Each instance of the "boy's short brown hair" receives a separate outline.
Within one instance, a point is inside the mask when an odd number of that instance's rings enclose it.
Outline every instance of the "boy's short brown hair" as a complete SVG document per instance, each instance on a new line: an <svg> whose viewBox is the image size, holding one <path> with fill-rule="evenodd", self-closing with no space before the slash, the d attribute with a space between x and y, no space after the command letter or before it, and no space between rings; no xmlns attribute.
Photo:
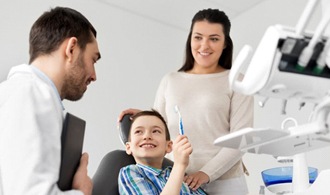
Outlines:
<svg viewBox="0 0 330 195"><path fill-rule="evenodd" d="M147 110L141 111L135 114L131 117L132 119L132 125L136 119L142 116L154 116L160 119L163 123L165 127L166 139L168 141L170 141L171 140L169 130L167 124L165 120L159 112L153 109L149 110ZM130 131L129 134L130 136Z"/></svg>

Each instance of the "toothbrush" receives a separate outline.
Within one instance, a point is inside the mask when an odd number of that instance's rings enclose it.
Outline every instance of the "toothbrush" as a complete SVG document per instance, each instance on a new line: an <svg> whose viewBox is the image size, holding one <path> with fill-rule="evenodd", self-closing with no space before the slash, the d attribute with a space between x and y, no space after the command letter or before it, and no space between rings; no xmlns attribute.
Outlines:
<svg viewBox="0 0 330 195"><path fill-rule="evenodd" d="M174 108L176 113L178 114L179 118L179 132L181 136L182 134L183 136L184 132L183 126L182 119L179 108L176 104Z"/></svg>

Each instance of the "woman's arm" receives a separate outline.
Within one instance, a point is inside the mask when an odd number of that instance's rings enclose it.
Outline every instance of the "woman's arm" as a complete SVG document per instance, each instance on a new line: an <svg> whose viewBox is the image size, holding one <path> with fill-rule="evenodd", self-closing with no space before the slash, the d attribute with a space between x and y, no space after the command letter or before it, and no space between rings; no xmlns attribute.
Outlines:
<svg viewBox="0 0 330 195"><path fill-rule="evenodd" d="M253 117L254 111L253 107L254 105L254 101L253 96L248 96L240 94L234 92L231 98L230 111L229 115L230 119L230 127L229 131L232 132L240 130L244 128L253 126ZM240 160L244 153L238 150L229 148L222 148L218 154L206 164L205 164L201 170L210 176L210 181L213 181L220 177L234 166Z"/></svg>

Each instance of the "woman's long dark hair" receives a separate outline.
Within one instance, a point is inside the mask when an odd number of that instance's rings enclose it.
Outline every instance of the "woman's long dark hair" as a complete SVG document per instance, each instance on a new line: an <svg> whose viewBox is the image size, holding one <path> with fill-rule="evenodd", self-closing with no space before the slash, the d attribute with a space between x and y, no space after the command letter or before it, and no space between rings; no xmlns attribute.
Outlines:
<svg viewBox="0 0 330 195"><path fill-rule="evenodd" d="M223 27L225 38L225 44L226 46L222 53L219 60L218 65L226 69L231 69L232 64L233 48L233 44L232 40L230 36L230 31L231 25L230 21L228 17L224 12L217 9L204 9L196 13L192 20L192 22L186 44L185 57L185 61L183 65L178 71L188 71L192 69L194 65L194 58L191 51L191 41L192 31L195 23L200 21L204 21L205 20L211 23L217 23L222 25Z"/></svg>

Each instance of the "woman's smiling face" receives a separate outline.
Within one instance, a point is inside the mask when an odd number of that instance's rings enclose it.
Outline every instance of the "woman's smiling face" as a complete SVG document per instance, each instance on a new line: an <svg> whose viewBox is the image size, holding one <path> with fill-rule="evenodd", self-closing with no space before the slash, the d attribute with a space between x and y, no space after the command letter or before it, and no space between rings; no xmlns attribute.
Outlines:
<svg viewBox="0 0 330 195"><path fill-rule="evenodd" d="M194 66L195 71L209 72L213 72L217 70L219 65L218 64L220 58L225 47L225 37L222 24L216 23L211 23L206 20L202 20L204 21L199 21L194 24L192 32L191 43L191 51L195 61Z"/></svg>

